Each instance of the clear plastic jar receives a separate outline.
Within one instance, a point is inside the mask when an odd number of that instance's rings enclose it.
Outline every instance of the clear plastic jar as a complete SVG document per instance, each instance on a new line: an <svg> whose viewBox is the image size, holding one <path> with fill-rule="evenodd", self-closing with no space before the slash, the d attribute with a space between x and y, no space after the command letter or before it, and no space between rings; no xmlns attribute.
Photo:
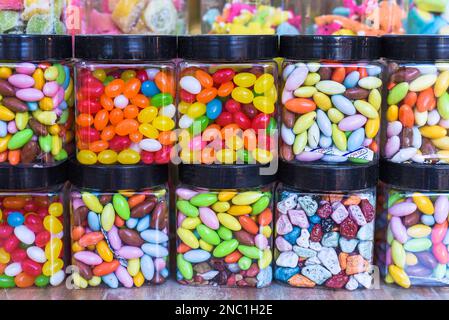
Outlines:
<svg viewBox="0 0 449 320"><path fill-rule="evenodd" d="M81 17L81 34L89 35L120 34L148 34L169 35L186 34L188 31L188 8L186 0L153 0L149 1L141 0L119 0L115 1L99 0L79 0L73 2L78 3Z"/></svg>
<svg viewBox="0 0 449 320"><path fill-rule="evenodd" d="M377 163L383 83L382 66L378 61L380 54L379 38L373 37L360 37L344 36L340 37L322 36L281 36L281 56L285 58L283 66L283 88L281 101L282 105L280 136L280 157L286 162L314 162L339 163L343 162L366 163Z"/></svg>
<svg viewBox="0 0 449 320"><path fill-rule="evenodd" d="M407 22L405 26L407 34L427 34L425 35L436 34L445 35L449 34L449 14L447 2L443 0L432 1L430 0L408 0L408 9Z"/></svg>
<svg viewBox="0 0 449 320"><path fill-rule="evenodd" d="M0 113L0 166L7 165L30 166L53 166L66 160L73 153L73 110L74 100L71 58L72 54L71 38L67 36L56 36L2 35L0 39L0 94L1 98Z"/></svg>
<svg viewBox="0 0 449 320"><path fill-rule="evenodd" d="M65 207L65 188L63 184L66 178L65 165L55 167L39 168L1 168L0 173L0 178L2 182L2 188L0 192L0 288L18 288L58 286L65 280L65 267L67 260L64 239L66 228L67 217Z"/></svg>
<svg viewBox="0 0 449 320"><path fill-rule="evenodd" d="M383 125L385 129L382 144L382 154L383 158L395 163L424 163L429 165L440 164L447 164L449 160L449 95L448 91L449 83L449 63L447 59L447 49L449 45L449 39L441 36L403 36L399 37L387 36L383 40L384 55L387 59L388 67L388 80L387 103Z"/></svg>
<svg viewBox="0 0 449 320"><path fill-rule="evenodd" d="M425 165L397 164L384 161L381 167L381 188L382 192L379 204L381 208L377 225L376 247L377 263L387 283L394 283L404 288L408 288L412 286L449 286L449 248L448 218L449 210L449 173L446 168L439 166L430 167Z"/></svg>
<svg viewBox="0 0 449 320"><path fill-rule="evenodd" d="M180 184L176 190L176 202L177 214L176 218L177 266L177 280L182 284L239 287L264 287L270 285L272 278L272 230L273 188L275 175L261 175L259 166L221 166L181 165L180 170Z"/></svg>
<svg viewBox="0 0 449 320"><path fill-rule="evenodd" d="M225 34L299 34L301 26L301 18L297 13L294 6L284 7L286 1L272 0L217 0L213 1L201 1L202 33Z"/></svg>
<svg viewBox="0 0 449 320"><path fill-rule="evenodd" d="M13 34L67 34L67 30L64 19L65 19L67 5L67 1L63 0L44 0L26 1L19 0L15 1L3 1L0 7L0 33Z"/></svg>
<svg viewBox="0 0 449 320"><path fill-rule="evenodd" d="M281 162L279 177L281 183L277 186L276 197L274 269L274 279L282 283L295 287L305 287L310 288L320 286L336 289L354 290L360 288L371 288L373 281L372 268L374 240L374 224L376 200L377 166L351 166L329 167L316 165L303 166Z"/></svg>
<svg viewBox="0 0 449 320"><path fill-rule="evenodd" d="M403 21L407 18L407 0L317 0L309 0L303 1L293 0L297 6L301 6L303 26L306 34L327 35L353 35L376 36L387 34L401 34L405 33Z"/></svg>
<svg viewBox="0 0 449 320"><path fill-rule="evenodd" d="M80 288L95 287L102 284L110 288L124 287L129 288L152 284L163 284L169 276L169 241L168 169L166 165L154 166L117 166L113 167L97 166L85 166L75 162L71 169L71 181L74 185L70 195L71 220L72 260L76 270L73 274L73 283Z"/></svg>
<svg viewBox="0 0 449 320"><path fill-rule="evenodd" d="M75 55L79 60L76 65L77 92L76 117L77 160L85 166L98 163L106 165L117 164L127 165L134 164L167 164L170 160L170 152L174 142L175 116L176 112L175 79L175 65L172 59L176 58L176 37L170 36L77 36L75 42Z"/></svg>
<svg viewBox="0 0 449 320"><path fill-rule="evenodd" d="M277 36L195 36L193 37L180 37L178 41L180 59L185 59L179 64L178 103L178 126L179 130L178 155L183 163L202 163L206 164L217 163L229 164L238 163L267 163L277 156L277 148L275 136L277 127L277 65L273 59L277 54Z"/></svg>

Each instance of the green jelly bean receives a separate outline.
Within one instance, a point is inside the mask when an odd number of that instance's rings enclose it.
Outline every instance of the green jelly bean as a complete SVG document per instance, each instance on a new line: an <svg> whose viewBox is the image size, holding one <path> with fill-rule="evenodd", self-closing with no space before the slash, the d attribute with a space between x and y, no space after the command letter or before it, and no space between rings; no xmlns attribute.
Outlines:
<svg viewBox="0 0 449 320"><path fill-rule="evenodd" d="M32 129L24 129L24 130L16 132L11 138L8 143L8 149L11 150L16 150L22 147L28 142L30 141L33 135L33 133Z"/></svg>
<svg viewBox="0 0 449 320"><path fill-rule="evenodd" d="M262 251L256 247L255 246L251 246L239 245L238 248L239 252L243 254L245 256L252 259L260 259L262 256Z"/></svg>
<svg viewBox="0 0 449 320"><path fill-rule="evenodd" d="M192 263L190 263L184 259L182 254L178 254L177 257L177 267L182 276L187 280L191 280L193 276L193 268L191 264Z"/></svg>
<svg viewBox="0 0 449 320"><path fill-rule="evenodd" d="M307 138L308 140L307 131L306 131L297 135L295 138L293 146L293 151L295 155L300 154L305 148L307 144Z"/></svg>
<svg viewBox="0 0 449 320"><path fill-rule="evenodd" d="M60 64L54 64L58 71L58 75L56 79L56 82L60 85L62 85L65 81L65 72L63 66Z"/></svg>
<svg viewBox="0 0 449 320"><path fill-rule="evenodd" d="M178 210L181 212L186 216L194 218L199 216L199 212L198 208L192 205L189 201L185 200L178 200L176 204Z"/></svg>
<svg viewBox="0 0 449 320"><path fill-rule="evenodd" d="M24 130L26 127L28 123L29 119L29 113L27 112L22 112L20 113L16 113L15 120L16 126L18 130Z"/></svg>
<svg viewBox="0 0 449 320"><path fill-rule="evenodd" d="M60 161L64 160L68 158L68 154L67 154L66 150L62 149L61 150L54 158L56 161Z"/></svg>
<svg viewBox="0 0 449 320"><path fill-rule="evenodd" d="M369 160L358 158L349 157L348 160L353 163L362 164L368 163L369 161Z"/></svg>
<svg viewBox="0 0 449 320"><path fill-rule="evenodd" d="M238 266L239 266L241 270L247 270L251 267L252 261L251 259L245 256L244 256L240 258L238 262Z"/></svg>
<svg viewBox="0 0 449 320"><path fill-rule="evenodd" d="M227 228L221 225L217 231L217 232L221 239L226 240L231 240L233 236L232 231Z"/></svg>
<svg viewBox="0 0 449 320"><path fill-rule="evenodd" d="M220 244L221 240L217 232L203 224L201 224L197 226L196 230L201 238L202 239L206 242L212 245L216 246Z"/></svg>
<svg viewBox="0 0 449 320"><path fill-rule="evenodd" d="M395 240L393 240L391 247L392 257L394 264L402 269L405 267L406 261L406 253L401 243Z"/></svg>
<svg viewBox="0 0 449 320"><path fill-rule="evenodd" d="M255 161L251 153L250 154L247 150L241 149L237 151L236 152L236 156L239 161L245 163L255 163Z"/></svg>
<svg viewBox="0 0 449 320"><path fill-rule="evenodd" d="M263 196L255 203L252 205L252 210L251 215L257 215L264 211L268 206L270 202L270 198L266 196Z"/></svg>
<svg viewBox="0 0 449 320"><path fill-rule="evenodd" d="M272 193L270 192L263 192L263 195L268 197L270 200L272 196Z"/></svg>
<svg viewBox="0 0 449 320"><path fill-rule="evenodd" d="M447 270L448 270L446 265L444 264L438 264L436 268L435 268L433 272L433 276L437 279L443 279L445 277Z"/></svg>
<svg viewBox="0 0 449 320"><path fill-rule="evenodd" d="M219 200L216 194L212 193L201 193L191 198L190 201L191 204L197 207L206 207L210 206Z"/></svg>
<svg viewBox="0 0 449 320"><path fill-rule="evenodd" d="M173 103L173 97L168 93L161 93L154 95L151 99L151 105L156 107L160 107L169 105Z"/></svg>
<svg viewBox="0 0 449 320"><path fill-rule="evenodd" d="M388 198L388 208L391 208L395 203L404 198L404 196L400 193L396 192L398 193L391 194Z"/></svg>
<svg viewBox="0 0 449 320"><path fill-rule="evenodd" d="M344 133L340 130L336 124L332 124L332 140L333 140L335 145L338 149L342 151L346 151L347 149L347 139Z"/></svg>
<svg viewBox="0 0 449 320"><path fill-rule="evenodd" d="M14 277L12 277L5 275L0 275L0 288L11 288L15 287Z"/></svg>
<svg viewBox="0 0 449 320"><path fill-rule="evenodd" d="M388 105L395 105L397 104L404 99L408 92L409 88L409 84L406 82L402 82L393 87L390 91L388 95L387 100Z"/></svg>
<svg viewBox="0 0 449 320"><path fill-rule="evenodd" d="M217 258L222 258L228 255L234 251L239 247L239 242L235 239L230 239L232 240L228 240L224 241L217 246L215 248L213 252L213 256Z"/></svg>
<svg viewBox="0 0 449 320"><path fill-rule="evenodd" d="M106 86L115 79L114 78L113 76L107 76L104 81L103 84L105 86Z"/></svg>
<svg viewBox="0 0 449 320"><path fill-rule="evenodd" d="M189 127L189 133L192 135L197 135L204 131L207 127L209 124L209 118L205 115L202 116L194 120L193 124Z"/></svg>
<svg viewBox="0 0 449 320"><path fill-rule="evenodd" d="M417 239L412 239L407 241L404 245L404 249L409 252L413 252L413 253L426 251L430 249L432 247L432 243L430 239L424 238L421 238Z"/></svg>
<svg viewBox="0 0 449 320"><path fill-rule="evenodd" d="M52 140L51 135L46 135L48 136L39 136L38 140L40 148L43 152L47 153L51 151Z"/></svg>
<svg viewBox="0 0 449 320"><path fill-rule="evenodd" d="M50 278L44 275L38 275L40 276L36 277L35 282L34 282L37 287L46 287L49 283Z"/></svg>
<svg viewBox="0 0 449 320"><path fill-rule="evenodd" d="M58 121L56 122L59 124L64 124L68 121L69 115L70 113L68 109L65 109L62 113Z"/></svg>
<svg viewBox="0 0 449 320"><path fill-rule="evenodd" d="M119 216L126 221L127 220L129 220L130 216L130 210L129 205L126 199L123 195L116 193L113 197L113 205L114 209Z"/></svg>
<svg viewBox="0 0 449 320"><path fill-rule="evenodd" d="M449 118L449 95L447 92L443 92L445 93L440 97L438 98L437 103L437 108L438 112L443 119L448 120Z"/></svg>
<svg viewBox="0 0 449 320"><path fill-rule="evenodd" d="M276 129L277 129L277 124L276 120L272 117L270 117L270 120L266 129L266 133L270 136L274 134Z"/></svg>

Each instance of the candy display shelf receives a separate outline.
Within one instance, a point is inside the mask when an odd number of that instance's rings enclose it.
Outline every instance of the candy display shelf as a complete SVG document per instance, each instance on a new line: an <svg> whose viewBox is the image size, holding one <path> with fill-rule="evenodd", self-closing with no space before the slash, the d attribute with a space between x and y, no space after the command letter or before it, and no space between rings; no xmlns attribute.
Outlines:
<svg viewBox="0 0 449 320"><path fill-rule="evenodd" d="M199 287L181 286L172 279L159 287L147 287L135 289L117 289L93 288L85 290L68 290L63 287L40 289L12 289L0 291L0 300L13 299L26 299L83 300L102 299L113 300L117 299L148 300L187 300L191 299L200 300L285 300L392 300L426 300L449 299L449 288L415 288L406 290L391 286L381 285L381 289L365 290L360 290L352 292L344 291L336 291L324 289L302 289L286 287L278 284L262 289L221 288L218 290L214 287Z"/></svg>

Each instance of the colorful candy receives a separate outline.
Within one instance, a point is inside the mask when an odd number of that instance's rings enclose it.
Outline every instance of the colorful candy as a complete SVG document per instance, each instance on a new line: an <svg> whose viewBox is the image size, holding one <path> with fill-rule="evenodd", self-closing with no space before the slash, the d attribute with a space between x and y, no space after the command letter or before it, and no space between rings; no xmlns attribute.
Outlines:
<svg viewBox="0 0 449 320"><path fill-rule="evenodd" d="M449 19L448 4L447 0L438 0L434 1L428 0L419 0L417 1L409 1L408 15L407 16L406 32L409 34L424 34L429 35L436 34L447 35L449 32Z"/></svg>
<svg viewBox="0 0 449 320"><path fill-rule="evenodd" d="M23 193L7 194L3 193L0 197L0 251L0 288L11 288L15 287L24 288L33 286L44 287L49 285L56 286L61 284L65 278L63 242L64 232L63 228L64 218L63 206L60 195L55 193L41 194L29 194Z"/></svg>
<svg viewBox="0 0 449 320"><path fill-rule="evenodd" d="M177 277L179 282L183 284L212 285L221 285L243 287L265 287L271 283L272 275L271 265L272 257L271 247L272 219L272 195L268 188L244 191L224 190L219 191L180 187L176 191L177 198L176 205L178 211L177 218Z"/></svg>
<svg viewBox="0 0 449 320"><path fill-rule="evenodd" d="M122 286L127 288L140 287L146 283L157 284L164 283L169 274L168 259L168 210L166 190L156 189L157 190L128 191L120 193L92 193L86 190L72 192L71 206L72 212L72 245L73 263L78 269L73 278L75 285L81 288L94 287L104 283L111 288Z"/></svg>

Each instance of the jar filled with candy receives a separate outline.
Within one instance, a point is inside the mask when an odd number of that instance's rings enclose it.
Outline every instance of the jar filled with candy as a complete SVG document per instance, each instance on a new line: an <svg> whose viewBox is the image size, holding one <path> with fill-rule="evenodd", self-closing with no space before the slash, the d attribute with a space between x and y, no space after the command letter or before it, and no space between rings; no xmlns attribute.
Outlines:
<svg viewBox="0 0 449 320"><path fill-rule="evenodd" d="M305 1L293 0L296 6L301 6L303 28L306 34L325 35L353 35L376 36L387 34L401 34L405 33L404 21L407 16L407 4L408 0L307 0Z"/></svg>
<svg viewBox="0 0 449 320"><path fill-rule="evenodd" d="M449 62L447 58L447 48L449 48L449 38L441 36L386 36L383 40L384 55L388 60L388 76L386 116L384 118L385 134L382 138L382 154L383 158L395 163L422 163L430 165L439 164L447 164L449 160L449 137L448 133L449 125Z"/></svg>
<svg viewBox="0 0 449 320"><path fill-rule="evenodd" d="M67 36L11 35L0 35L0 166L6 165L21 166L52 166L66 160L74 151L74 138L73 129L74 83L72 77L72 67L70 61L72 54L71 38Z"/></svg>
<svg viewBox="0 0 449 320"><path fill-rule="evenodd" d="M0 288L18 288L58 286L65 280L65 268L67 261L66 243L64 243L64 237L67 231L66 227L67 217L65 213L65 190L64 183L66 179L65 165L40 168L1 168L0 173L1 186L0 195Z"/></svg>
<svg viewBox="0 0 449 320"><path fill-rule="evenodd" d="M286 162L323 162L336 164L341 162L364 163L376 163L378 159L378 150L383 81L382 66L378 61L380 54L379 38L375 37L331 36L281 36L281 56L285 58L282 77L283 81L280 139L280 157Z"/></svg>
<svg viewBox="0 0 449 320"><path fill-rule="evenodd" d="M449 171L442 165L431 166L420 164L393 163L388 161L381 161L381 192L379 204L381 208L376 226L376 249L377 263L387 283L399 285L404 288L408 288L412 286L449 286L449 240L448 225L449 203Z"/></svg>
<svg viewBox="0 0 449 320"><path fill-rule="evenodd" d="M77 159L83 165L101 164L105 165L118 164L126 165L137 164L167 164L170 160L170 154L175 138L174 134L176 109L175 104L175 65L172 59L176 58L176 37L172 36L76 36L75 41L75 57L80 60L76 63L77 94L76 116Z"/></svg>
<svg viewBox="0 0 449 320"><path fill-rule="evenodd" d="M239 287L264 287L270 285L272 278L272 233L273 185L275 177L269 168L263 168L257 165L235 166L212 165L208 166L196 165L181 165L180 170L180 184L176 190L176 203L177 281L182 284Z"/></svg>
<svg viewBox="0 0 449 320"><path fill-rule="evenodd" d="M408 0L408 9L407 22L405 26L407 34L425 34L429 35L432 34L449 35L449 2L446 0Z"/></svg>
<svg viewBox="0 0 449 320"><path fill-rule="evenodd" d="M298 13L298 8L297 4L285 7L287 1L271 0L207 0L201 2L202 33L223 34L298 34L301 30L301 17Z"/></svg>
<svg viewBox="0 0 449 320"><path fill-rule="evenodd" d="M277 65L273 59L277 54L277 36L242 36L209 35L205 36L180 37L178 41L179 56L184 60L179 64L178 89L178 143L177 154L183 163L201 163L205 164L218 163L226 164L259 163L265 164L273 160L277 155L277 107Z"/></svg>
<svg viewBox="0 0 449 320"><path fill-rule="evenodd" d="M20 0L3 0L0 5L0 33L13 34L67 34L67 30L64 19L66 18L67 0L32 0L28 1Z"/></svg>
<svg viewBox="0 0 449 320"><path fill-rule="evenodd" d="M122 166L106 167L101 165L87 166L74 162L72 166L70 179L73 184L70 197L72 254L72 261L76 271L72 274L74 285L79 288L95 287L102 284L110 288L124 287L129 288L161 284L165 282L169 275L169 229L168 221L169 217L168 192L168 169L166 165L141 166Z"/></svg>
<svg viewBox="0 0 449 320"><path fill-rule="evenodd" d="M307 166L281 162L279 175L280 183L277 188L276 194L274 272L274 279L282 283L295 287L321 287L352 290L364 288L372 288L374 277L372 265L374 238L374 224L376 200L377 165L366 165L329 167L324 165L313 165Z"/></svg>
<svg viewBox="0 0 449 320"><path fill-rule="evenodd" d="M100 35L125 34L150 34L169 35L184 34L188 32L188 8L186 0L116 0L112 1L106 0L72 0L72 5L78 8L80 15L80 27L78 28L81 34L91 35L96 34Z"/></svg>

